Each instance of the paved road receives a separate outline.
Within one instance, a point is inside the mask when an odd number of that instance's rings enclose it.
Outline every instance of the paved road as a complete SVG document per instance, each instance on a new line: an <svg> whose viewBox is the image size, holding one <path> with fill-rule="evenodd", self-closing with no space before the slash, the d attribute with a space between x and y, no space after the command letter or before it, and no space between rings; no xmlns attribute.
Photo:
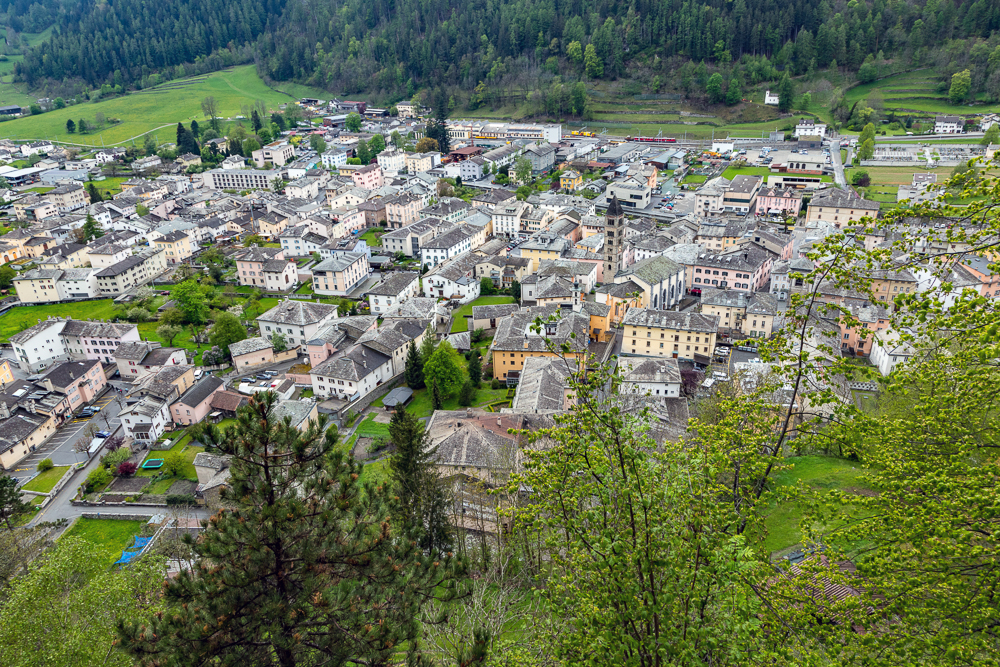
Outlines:
<svg viewBox="0 0 1000 667"><path fill-rule="evenodd" d="M839 142L831 142L830 149L831 160L834 171L834 177L835 183L838 187L846 189L847 185L846 178L843 165L841 161ZM848 148L848 160L850 155L850 148Z"/></svg>

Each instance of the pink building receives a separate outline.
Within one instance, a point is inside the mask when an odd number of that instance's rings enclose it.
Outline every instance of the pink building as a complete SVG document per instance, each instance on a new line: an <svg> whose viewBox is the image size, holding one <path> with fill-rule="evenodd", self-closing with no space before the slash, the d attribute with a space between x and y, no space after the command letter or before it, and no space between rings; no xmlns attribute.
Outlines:
<svg viewBox="0 0 1000 667"><path fill-rule="evenodd" d="M211 410L212 400L216 393L224 390L224 381L214 376L208 375L188 389L179 399L170 406L170 413L172 421L178 425L189 425L203 421Z"/></svg>
<svg viewBox="0 0 1000 667"><path fill-rule="evenodd" d="M713 288L754 292L760 290L770 279L771 270L776 254L752 244L737 251L717 255L708 253L700 255L692 266L690 287L695 288Z"/></svg>
<svg viewBox="0 0 1000 667"><path fill-rule="evenodd" d="M779 214L789 216L797 216L802 205L802 196L800 191L790 188L784 189L775 187L761 190L758 194L755 211L756 215L766 215Z"/></svg>
<svg viewBox="0 0 1000 667"><path fill-rule="evenodd" d="M46 373L38 384L44 386L48 391L64 395L63 400L53 411L59 419L66 419L79 409L95 400L104 390L107 383L102 364L97 360L71 361L58 364Z"/></svg>
<svg viewBox="0 0 1000 667"><path fill-rule="evenodd" d="M141 339L136 325L94 321L68 320L61 333L69 355L77 359L99 360L108 364L115 363L115 354L119 345L128 342L137 342Z"/></svg>
<svg viewBox="0 0 1000 667"><path fill-rule="evenodd" d="M344 208L334 209L332 213L337 222L344 224L342 233L343 236L349 236L355 231L360 231L366 228L366 217L364 211L356 207L354 208Z"/></svg>
<svg viewBox="0 0 1000 667"><path fill-rule="evenodd" d="M384 180L382 168L377 163L373 163L352 172L352 179L357 186L372 190L380 188L384 185Z"/></svg>

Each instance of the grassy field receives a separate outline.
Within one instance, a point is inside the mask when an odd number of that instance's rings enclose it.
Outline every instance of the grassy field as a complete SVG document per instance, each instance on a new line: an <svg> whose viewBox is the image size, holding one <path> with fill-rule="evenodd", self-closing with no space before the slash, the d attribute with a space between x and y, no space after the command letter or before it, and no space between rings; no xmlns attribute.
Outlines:
<svg viewBox="0 0 1000 667"><path fill-rule="evenodd" d="M62 537L76 537L91 543L95 548L95 556L108 560L109 564L121 557L121 552L131 544L133 537L139 534L143 527L145 522L141 521L79 518L69 530L64 533Z"/></svg>
<svg viewBox="0 0 1000 667"><path fill-rule="evenodd" d="M75 319L111 319L114 315L114 308L112 299L72 303L16 307L0 316L0 342L7 342L9 337L49 317L71 317Z"/></svg>
<svg viewBox="0 0 1000 667"><path fill-rule="evenodd" d="M264 100L269 109L276 109L278 105L293 101L292 97L267 87L257 75L253 65L246 65L219 72L166 83L154 88L113 99L78 105L0 124L0 137L19 140L47 138L77 144L96 146L120 144L132 138L154 130L160 142L172 142L175 138L174 126L180 121L187 123L195 119L206 128L208 123L201 110L201 100L212 95L217 101L220 114L224 117L238 116L242 104L251 104L258 99ZM65 125L68 118L77 121L82 118L92 122L98 110L108 118L119 118L121 123L82 135L67 133Z"/></svg>
<svg viewBox="0 0 1000 667"><path fill-rule="evenodd" d="M22 487L24 490L42 493L49 493L63 476L69 468L69 466L56 466L47 471L39 474L29 482Z"/></svg>
<svg viewBox="0 0 1000 667"><path fill-rule="evenodd" d="M457 309L453 315L454 319L451 332L464 332L468 330L468 324L466 318L471 316L473 306L492 305L514 303L515 299L511 296L498 295L494 296L482 296L471 302Z"/></svg>
<svg viewBox="0 0 1000 667"><path fill-rule="evenodd" d="M847 100L852 104L857 100L866 98L876 89L882 96L886 110L893 110L899 113L911 112L917 115L924 115L948 113L965 115L973 113L979 114L1000 110L1000 105L977 104L973 107L953 105L949 101L946 93L937 93L937 87L939 80L930 68L896 75L868 84L858 85L846 91Z"/></svg>
<svg viewBox="0 0 1000 667"><path fill-rule="evenodd" d="M131 179L131 177L125 176L123 177L105 177L105 179L98 181L89 181L85 183L85 187L93 184L102 196L107 195L114 195L122 192L121 183Z"/></svg>
<svg viewBox="0 0 1000 667"><path fill-rule="evenodd" d="M867 489L860 479L864 471L860 464L846 460L820 456L804 456L792 458L785 461L792 466L774 476L774 481L777 486L797 486L801 480L808 489L822 493L836 489L844 491L858 491ZM807 509L807 499L791 499L775 505L766 519L768 534L763 547L770 552L778 551L796 545L802 538L800 521ZM824 528L835 528L835 523Z"/></svg>
<svg viewBox="0 0 1000 667"><path fill-rule="evenodd" d="M369 247L377 247L381 245L379 238L376 236L375 229L369 229L363 234L359 237L360 240L364 240Z"/></svg>
<svg viewBox="0 0 1000 667"><path fill-rule="evenodd" d="M723 172L722 176L727 179L730 180L738 175L759 176L766 176L771 173L769 167L744 167L740 168L734 167L729 167Z"/></svg>
<svg viewBox="0 0 1000 667"><path fill-rule="evenodd" d="M406 406L406 410L413 413L418 417L428 417L433 413L430 393L425 389L421 389L414 392L413 400ZM495 390L490 389L488 384L484 383L482 387L476 391L475 399L472 405L474 407L484 407L489 404L506 399L506 388ZM456 395L443 401L443 410L462 410Z"/></svg>
<svg viewBox="0 0 1000 667"><path fill-rule="evenodd" d="M688 174L682 181L682 183L689 183L698 184L705 183L707 179L707 176L698 174Z"/></svg>
<svg viewBox="0 0 1000 667"><path fill-rule="evenodd" d="M938 175L938 182L942 182L950 176L953 169L947 167L928 170L915 167L864 167L860 168L853 168L845 170L846 178L850 182L852 173L856 171L868 171L873 186L886 185L885 186L910 184L914 173L934 173Z"/></svg>

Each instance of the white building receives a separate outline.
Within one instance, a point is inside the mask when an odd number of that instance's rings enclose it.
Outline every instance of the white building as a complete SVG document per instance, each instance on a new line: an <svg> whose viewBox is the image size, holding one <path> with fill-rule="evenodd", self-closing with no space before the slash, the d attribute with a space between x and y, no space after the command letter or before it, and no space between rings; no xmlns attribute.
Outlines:
<svg viewBox="0 0 1000 667"><path fill-rule="evenodd" d="M379 316L411 298L417 295L419 286L419 275L415 272L395 272L385 276L380 283L368 291L368 299L371 313Z"/></svg>
<svg viewBox="0 0 1000 667"><path fill-rule="evenodd" d="M9 340L12 345L17 360L20 366L34 373L58 361L64 361L69 359L64 341L60 335L66 320L46 320L13 335Z"/></svg>
<svg viewBox="0 0 1000 667"><path fill-rule="evenodd" d="M961 117L952 115L936 116L934 130L935 134L957 134L962 133L964 126L964 122Z"/></svg>
<svg viewBox="0 0 1000 667"><path fill-rule="evenodd" d="M288 346L303 345L314 338L321 328L337 317L337 306L319 303L286 299L273 308L257 318L261 336L269 341L274 334L279 333L284 337Z"/></svg>
<svg viewBox="0 0 1000 667"><path fill-rule="evenodd" d="M475 267L480 258L474 256L470 253L466 253L437 265L423 276L423 293L425 297L447 298L460 303L467 303L479 297L480 293L480 279L475 276Z"/></svg>
<svg viewBox="0 0 1000 667"><path fill-rule="evenodd" d="M531 207L525 202L516 201L512 203L495 207L492 214L493 230L495 235L502 235L508 238L517 236L521 230L522 226L522 219L525 213Z"/></svg>
<svg viewBox="0 0 1000 667"><path fill-rule="evenodd" d="M335 169L346 164L347 159L347 155L344 150L336 149L332 149L325 152L321 155L321 159L323 166L327 169Z"/></svg>
<svg viewBox="0 0 1000 667"><path fill-rule="evenodd" d="M827 129L827 125L823 123L818 123L812 118L802 118L796 125L794 132L794 137L814 136L825 137Z"/></svg>
<svg viewBox="0 0 1000 667"><path fill-rule="evenodd" d="M421 267L432 268L447 260L467 252L473 249L472 240L475 232L462 225L434 238L420 247Z"/></svg>
<svg viewBox="0 0 1000 667"><path fill-rule="evenodd" d="M677 360L673 358L629 357L619 357L618 364L621 381L619 392L635 394L675 398L680 396L681 384L681 376Z"/></svg>
<svg viewBox="0 0 1000 667"><path fill-rule="evenodd" d="M378 155L376 159L382 169L384 174L388 176L394 176L406 169L406 156L404 152L392 149L387 149Z"/></svg>
<svg viewBox="0 0 1000 667"><path fill-rule="evenodd" d="M772 105L776 106L780 103L780 99L778 95L769 90L766 90L764 98L764 105Z"/></svg>
<svg viewBox="0 0 1000 667"><path fill-rule="evenodd" d="M137 402L127 406L119 413L126 437L130 437L142 445L147 445L156 441L166 430L167 425L171 423L168 401L152 394L147 394Z"/></svg>
<svg viewBox="0 0 1000 667"><path fill-rule="evenodd" d="M882 376L888 376L900 365L910 360L915 355L915 349L908 343L898 341L900 337L897 332L888 329L884 335L875 337L872 342L872 347L869 357L869 361L878 368Z"/></svg>

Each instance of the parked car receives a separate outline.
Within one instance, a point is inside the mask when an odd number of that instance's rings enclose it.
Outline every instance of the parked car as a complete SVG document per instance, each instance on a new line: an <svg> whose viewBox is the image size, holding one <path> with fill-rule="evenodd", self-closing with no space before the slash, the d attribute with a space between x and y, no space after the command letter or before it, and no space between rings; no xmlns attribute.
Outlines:
<svg viewBox="0 0 1000 667"><path fill-rule="evenodd" d="M106 438L110 437L111 433L110 431L99 431L94 435L98 438Z"/></svg>
<svg viewBox="0 0 1000 667"><path fill-rule="evenodd" d="M697 296L700 297L702 292L701 288L699 288L695 287L690 290L690 294L693 296Z"/></svg>
<svg viewBox="0 0 1000 667"><path fill-rule="evenodd" d="M203 369L199 368L194 369L194 376L196 379L201 378L204 373Z"/></svg>

